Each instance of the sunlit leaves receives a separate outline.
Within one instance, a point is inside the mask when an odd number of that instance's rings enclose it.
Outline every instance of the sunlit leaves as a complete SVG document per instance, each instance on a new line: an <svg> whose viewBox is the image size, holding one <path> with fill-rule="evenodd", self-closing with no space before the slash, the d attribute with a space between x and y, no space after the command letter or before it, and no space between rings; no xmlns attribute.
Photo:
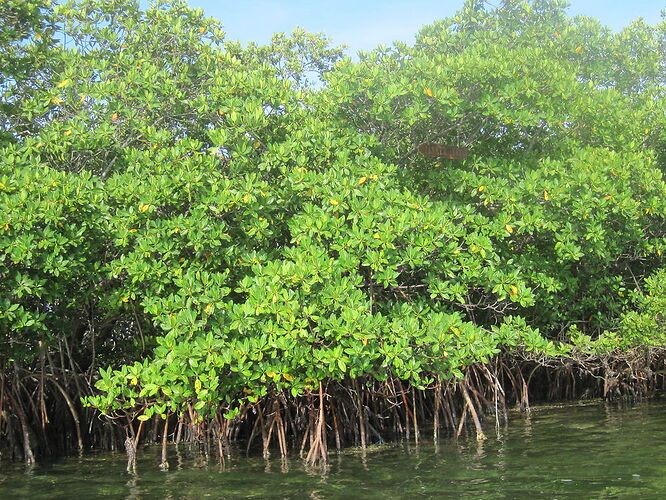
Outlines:
<svg viewBox="0 0 666 500"><path fill-rule="evenodd" d="M655 160L664 116L655 31L641 24L613 37L591 22L568 19L557 2L532 2L494 10L481 2L469 3L457 17L423 28L414 46L401 45L364 54L358 63L346 60L321 37L301 32L276 36L270 46L244 48L224 41L219 23L176 1L143 11L135 4L84 0L58 5L57 15L76 51L54 43L49 69L38 80L16 80L18 99L13 98L0 167L1 334L19 337L20 352L5 341L0 356L36 360L38 341L78 332L81 349L88 348L91 324L106 343L96 347L96 365L113 365L99 372L98 395L88 401L108 413L124 411L142 420L191 408L201 415L222 411L232 419L240 407L277 391L304 395L323 380L347 380L351 377L400 378L421 387L434 377L461 377L467 365L488 360L502 350L537 356L566 356L562 325L579 324L570 342L588 346L620 316L627 338L640 339L621 316L633 306L647 312L640 319L649 326L650 303L632 301L629 294L662 259L666 189ZM427 159L417 154L417 145L427 140L471 149L467 160ZM306 87L313 73L326 79L328 86ZM626 346L610 334L601 336L605 346Z"/></svg>

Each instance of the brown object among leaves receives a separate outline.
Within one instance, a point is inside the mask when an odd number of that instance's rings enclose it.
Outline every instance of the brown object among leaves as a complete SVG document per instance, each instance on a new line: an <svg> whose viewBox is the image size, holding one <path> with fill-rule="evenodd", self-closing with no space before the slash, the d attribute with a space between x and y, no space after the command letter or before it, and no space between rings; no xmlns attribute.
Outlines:
<svg viewBox="0 0 666 500"><path fill-rule="evenodd" d="M418 152L427 157L436 157L457 160L461 160L467 158L468 154L468 149L459 147L430 143L421 143L417 148Z"/></svg>

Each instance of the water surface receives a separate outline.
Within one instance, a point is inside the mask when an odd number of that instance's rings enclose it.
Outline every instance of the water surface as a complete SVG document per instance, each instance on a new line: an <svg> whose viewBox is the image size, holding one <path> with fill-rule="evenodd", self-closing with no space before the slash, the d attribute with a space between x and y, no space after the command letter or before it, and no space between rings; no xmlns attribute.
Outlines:
<svg viewBox="0 0 666 500"><path fill-rule="evenodd" d="M153 447L140 450L136 475L127 473L125 456L119 453L98 453L68 458L30 468L20 464L0 463L0 498L72 498L81 500L91 498L375 498L544 498L553 499L576 498L666 498L666 401L652 401L631 406L617 407L598 402L583 405L533 408L530 415L513 414L508 424L495 428L490 421L486 429L489 439L480 445L472 436L457 441L443 438L437 444L423 435L418 446L413 442L372 447L365 452L350 450L331 456L331 463L325 468L306 468L298 458L287 460L236 457L222 466L194 455L183 446L169 448L170 471L159 472L159 449Z"/></svg>

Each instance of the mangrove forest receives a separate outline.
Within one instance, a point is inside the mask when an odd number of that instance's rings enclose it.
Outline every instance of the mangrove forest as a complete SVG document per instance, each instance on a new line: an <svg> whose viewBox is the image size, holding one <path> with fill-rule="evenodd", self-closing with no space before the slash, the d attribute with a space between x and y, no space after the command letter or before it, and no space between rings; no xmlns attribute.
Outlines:
<svg viewBox="0 0 666 500"><path fill-rule="evenodd" d="M228 41L221 22L179 0L158 1L145 8L137 0L1 0L0 5L0 459L33 462L43 457L95 449L127 451L130 469L146 443L161 445L164 470L170 443L187 443L222 462L235 452L300 457L308 464L324 464L335 450L402 439L421 440L465 434L484 440L484 421L505 419L510 407L528 411L534 401L640 398L656 394L666 383L666 21L652 25L639 19L617 32L588 17L570 15L563 0L467 0L457 14L422 28L410 44L398 42L350 57L325 36L300 30L275 36L267 46Z"/></svg>

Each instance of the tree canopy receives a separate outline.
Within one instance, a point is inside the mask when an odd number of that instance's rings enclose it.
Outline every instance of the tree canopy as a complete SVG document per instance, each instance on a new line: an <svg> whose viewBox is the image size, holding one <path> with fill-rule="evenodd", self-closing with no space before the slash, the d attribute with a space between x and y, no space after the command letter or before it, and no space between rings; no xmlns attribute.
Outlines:
<svg viewBox="0 0 666 500"><path fill-rule="evenodd" d="M270 47L245 46L226 40L221 23L178 0L156 2L143 11L135 1L79 0L52 6L41 0L8 0L0 4L0 337L0 367L6 373L50 363L60 369L84 372L97 388L85 401L105 413L147 420L156 415L195 413L199 418L236 417L242 409L273 394L308 395L327 381L400 380L422 390L440 380L461 380L467 367L504 355L538 360L574 358L579 353L604 355L664 345L661 303L666 295L662 253L666 251L666 108L666 22L651 26L639 20L617 33L586 17L570 17L562 0L505 0L497 9L480 0L468 0L457 15L422 28L412 45L398 43L349 58L322 37L302 32L276 36ZM468 148L465 160L432 159L417 152L421 142ZM50 359L65 350L68 360Z"/></svg>

